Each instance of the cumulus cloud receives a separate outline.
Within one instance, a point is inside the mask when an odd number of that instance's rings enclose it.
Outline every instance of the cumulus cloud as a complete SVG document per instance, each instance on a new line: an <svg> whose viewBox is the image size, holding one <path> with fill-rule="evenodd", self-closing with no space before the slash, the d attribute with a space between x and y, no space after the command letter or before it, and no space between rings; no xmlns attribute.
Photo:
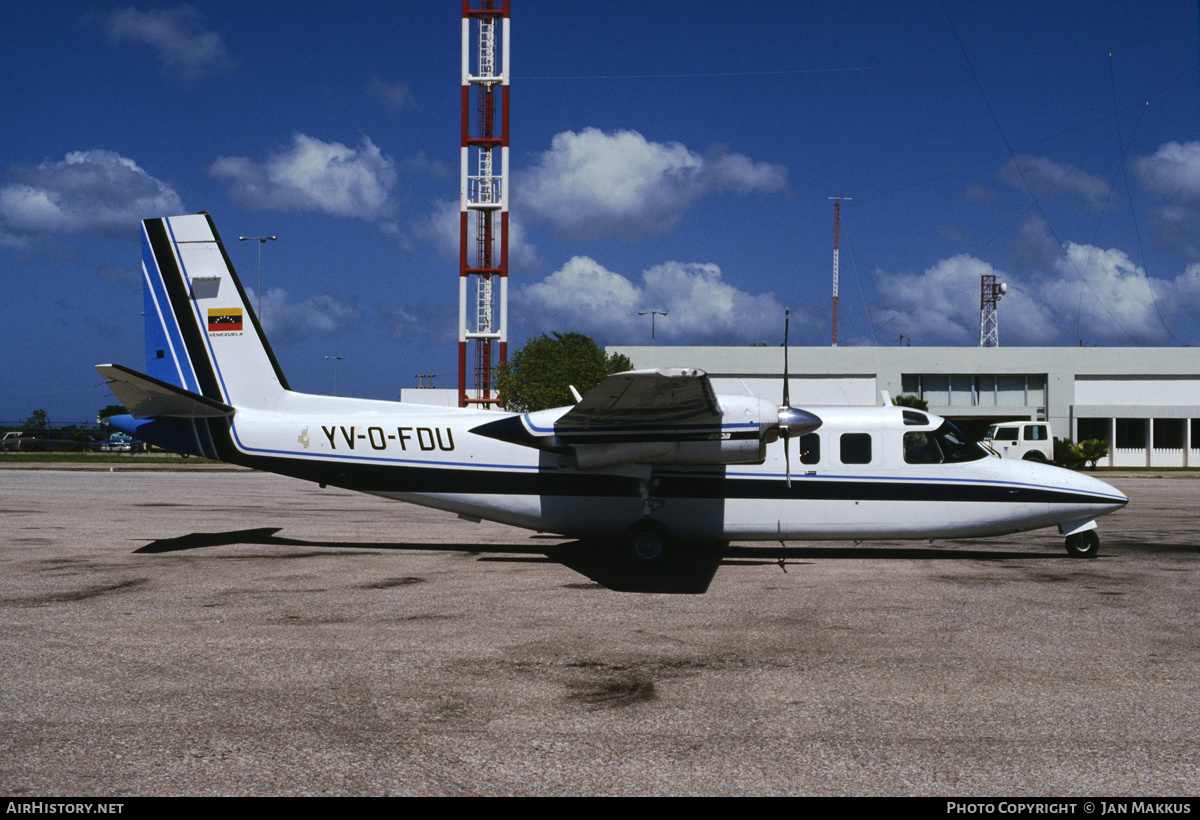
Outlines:
<svg viewBox="0 0 1200 820"><path fill-rule="evenodd" d="M318 294L299 302L292 301L287 291L281 288L270 288L263 293L260 319L266 332L273 342L285 344L317 336L330 336L360 318L360 313L355 306L341 297L328 293ZM248 288L248 297L257 310L259 302L253 288Z"/></svg>
<svg viewBox="0 0 1200 820"><path fill-rule="evenodd" d="M1183 273L1172 282L1172 289L1170 295L1171 308L1178 313L1194 315L1200 313L1200 264L1193 263L1187 267Z"/></svg>
<svg viewBox="0 0 1200 820"><path fill-rule="evenodd" d="M648 318L638 316L638 311L657 310L668 312L668 317L658 317L655 326L657 339L688 344L754 343L779 336L784 310L771 293L751 295L723 281L720 269L714 264L667 262L645 270L638 284L585 256L576 256L541 282L518 289L512 299L526 314L537 313L540 328L577 330L592 335L606 343L638 343L648 339Z"/></svg>
<svg viewBox="0 0 1200 820"><path fill-rule="evenodd" d="M1023 279L991 268L987 263L964 254L940 261L921 274L897 274L875 271L875 288L881 299L874 321L890 335L904 334L921 345L970 345L978 343L980 310L980 276L992 272L1009 287L999 306L1000 343L1007 345L1104 344L1174 344L1168 326L1200 311L1200 265L1192 265L1173 280L1151 278L1122 251L1069 242L1044 271Z"/></svg>
<svg viewBox="0 0 1200 820"><path fill-rule="evenodd" d="M57 233L118 236L135 233L140 220L148 215L181 213L183 208L180 197L170 186L148 174L132 160L111 151L95 149L90 151L69 153L62 161L44 162L37 166L9 168L5 185L0 186L0 221L9 245L25 235Z"/></svg>
<svg viewBox="0 0 1200 820"><path fill-rule="evenodd" d="M579 132L564 132L554 136L550 150L541 154L534 166L519 173L520 206L527 212L556 226L566 236L584 239L613 235L629 239L672 231L690 205L699 198L718 190L769 193L787 190L785 167L754 161L740 154L731 154L718 147L702 157L679 143L653 143L634 131L603 132L592 127Z"/></svg>
<svg viewBox="0 0 1200 820"><path fill-rule="evenodd" d="M419 346L436 345L452 346L457 340L458 315L456 303L437 303L422 302L398 307L380 306L379 312L390 331L391 336L408 344L415 344Z"/></svg>
<svg viewBox="0 0 1200 820"><path fill-rule="evenodd" d="M417 106L415 99L408 85L402 82L388 83L382 80L377 75L372 77L367 86L366 93L368 97L378 100L387 112L393 115L397 115L409 108L413 108Z"/></svg>
<svg viewBox="0 0 1200 820"><path fill-rule="evenodd" d="M205 28L204 17L194 6L184 4L173 8L143 12L133 7L126 7L115 10L105 18L105 27L110 40L115 43L129 41L148 45L157 51L164 70L190 80L230 71L235 65L219 35Z"/></svg>
<svg viewBox="0 0 1200 820"><path fill-rule="evenodd" d="M1090 174L1076 167L1062 164L1045 157L1021 155L1004 164L996 174L1001 182L1025 192L1031 192L1038 199L1053 195L1067 195L1080 199L1092 209L1102 210L1109 197L1110 184L1100 177Z"/></svg>
<svg viewBox="0 0 1200 820"><path fill-rule="evenodd" d="M424 151L418 151L417 153L402 161L401 166L405 172L426 175L440 179L450 178L452 174L451 169L442 161L429 158Z"/></svg>
<svg viewBox="0 0 1200 820"><path fill-rule="evenodd" d="M1169 142L1162 145L1153 155L1136 159L1132 162L1135 174L1145 188L1166 201L1152 211L1151 224L1160 242L1180 255L1193 260L1200 257L1200 141L1190 141L1185 143Z"/></svg>
<svg viewBox="0 0 1200 820"><path fill-rule="evenodd" d="M888 335L905 335L920 345L978 345L979 333L981 275L993 273L1008 285L1008 292L1002 299L1000 311L1000 339L1002 344L1048 344L1056 334L1052 312L1028 287L966 253L939 261L921 274L889 273L878 269L874 274L875 288L881 299L881 306L874 318L877 327L885 327Z"/></svg>
<svg viewBox="0 0 1200 820"><path fill-rule="evenodd" d="M1200 142L1191 141L1186 143L1170 142L1163 144L1152 156L1139 158L1134 161L1135 173L1149 189L1159 194L1175 200L1192 201L1200 200Z"/></svg>
<svg viewBox="0 0 1200 820"><path fill-rule="evenodd" d="M1122 251L1068 242L1054 269L1060 276L1045 281L1041 292L1047 303L1057 306L1072 324L1072 332L1077 320L1080 335L1085 342L1130 343L1162 343L1171 341L1163 321L1182 304L1195 303L1200 294L1186 272L1174 281L1151 278Z"/></svg>
<svg viewBox="0 0 1200 820"><path fill-rule="evenodd" d="M385 154L365 135L356 149L337 142L327 142L302 134L295 134L289 147L271 155L261 164L246 157L219 157L209 168L209 175L228 183L231 197L241 206L256 210L319 211L338 216L374 220L385 216L394 207L389 194L398 181L394 161Z"/></svg>
<svg viewBox="0 0 1200 820"><path fill-rule="evenodd" d="M1012 243L1010 260L1012 265L1020 270L1037 270L1042 271L1051 269L1062 254L1062 249L1058 242L1050 232L1045 220L1040 212L1027 212L1021 219L1018 232Z"/></svg>

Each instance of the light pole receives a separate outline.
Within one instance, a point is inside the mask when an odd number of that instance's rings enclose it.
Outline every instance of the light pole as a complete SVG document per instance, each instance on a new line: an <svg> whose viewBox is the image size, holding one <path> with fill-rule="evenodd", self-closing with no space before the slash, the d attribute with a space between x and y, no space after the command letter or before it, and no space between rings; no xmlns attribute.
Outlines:
<svg viewBox="0 0 1200 820"><path fill-rule="evenodd" d="M334 360L334 396L338 396L337 379L337 363L345 358L342 356L324 356L325 360Z"/></svg>
<svg viewBox="0 0 1200 820"><path fill-rule="evenodd" d="M238 236L239 241L249 241L253 240L259 242L258 251L258 315L261 322L262 318L262 311L261 307L262 295L262 275L261 256L262 246L267 241L276 241L276 236L257 237L245 236Z"/></svg>
<svg viewBox="0 0 1200 820"><path fill-rule="evenodd" d="M652 311L645 311L637 313L639 316L650 315L652 316L652 347L655 343L655 321L657 315L663 315L664 317L669 314L665 311L650 310Z"/></svg>

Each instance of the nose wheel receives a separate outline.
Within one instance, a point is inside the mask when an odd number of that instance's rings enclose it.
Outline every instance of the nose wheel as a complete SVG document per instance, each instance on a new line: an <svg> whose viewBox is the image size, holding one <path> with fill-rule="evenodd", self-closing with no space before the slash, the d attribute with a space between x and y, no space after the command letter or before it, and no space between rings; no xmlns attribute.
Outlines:
<svg viewBox="0 0 1200 820"><path fill-rule="evenodd" d="M1074 558L1094 558L1098 554L1100 543L1099 537L1095 530L1087 530L1082 532L1075 533L1065 538L1065 547L1068 555Z"/></svg>

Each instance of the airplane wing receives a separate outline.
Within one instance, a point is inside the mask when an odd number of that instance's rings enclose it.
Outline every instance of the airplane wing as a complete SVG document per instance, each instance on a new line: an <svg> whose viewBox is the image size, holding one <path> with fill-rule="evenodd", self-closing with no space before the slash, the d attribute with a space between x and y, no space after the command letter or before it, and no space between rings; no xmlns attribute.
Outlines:
<svg viewBox="0 0 1200 820"><path fill-rule="evenodd" d="M608 376L555 423L555 429L560 438L600 438L666 425L676 427L721 426L722 413L707 374L700 369L669 369L630 371Z"/></svg>
<svg viewBox="0 0 1200 820"><path fill-rule="evenodd" d="M608 377L573 407L512 416L475 427L474 433L525 446L573 454L581 470L625 464L715 465L761 461L765 456L765 446L777 436L779 420L777 405L750 396L724 396L718 399L704 370L678 368L622 372Z"/></svg>
<svg viewBox="0 0 1200 820"><path fill-rule="evenodd" d="M195 418L228 416L234 414L234 408L177 386L119 365L108 364L95 367L108 380L107 385L134 418L142 418L150 416Z"/></svg>

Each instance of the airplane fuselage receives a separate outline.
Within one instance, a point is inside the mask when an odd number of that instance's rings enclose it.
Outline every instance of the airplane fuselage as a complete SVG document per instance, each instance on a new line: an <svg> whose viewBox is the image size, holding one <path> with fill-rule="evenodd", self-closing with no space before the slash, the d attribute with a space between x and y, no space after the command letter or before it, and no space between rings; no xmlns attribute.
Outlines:
<svg viewBox="0 0 1200 820"><path fill-rule="evenodd" d="M780 439L768 445L763 462L702 467L632 465L581 471L570 455L511 444L472 432L475 427L512 414L291 394L274 410L238 410L222 436L223 420L212 423L214 448L202 453L230 462L529 529L580 536L619 535L648 514L681 538L720 540L903 539L954 538L999 535L1059 525L1067 527L1119 509L1127 502L1123 495L1090 476L1042 464L988 456L955 463L913 463L906 459L905 434L933 434L943 419L923 413L924 425L905 424L899 408L822 408L820 431L792 439L790 487Z"/></svg>

